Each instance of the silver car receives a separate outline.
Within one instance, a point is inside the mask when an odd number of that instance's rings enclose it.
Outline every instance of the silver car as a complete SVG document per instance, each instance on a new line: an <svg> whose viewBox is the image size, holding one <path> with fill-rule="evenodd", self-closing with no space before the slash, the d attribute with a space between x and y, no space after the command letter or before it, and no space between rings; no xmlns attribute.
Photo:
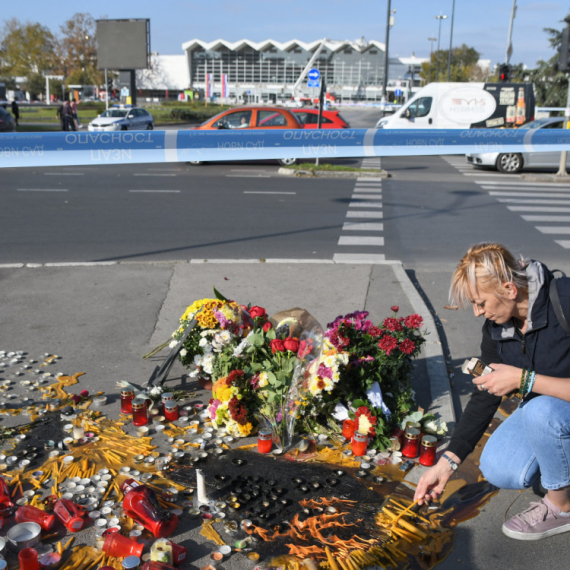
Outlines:
<svg viewBox="0 0 570 570"><path fill-rule="evenodd" d="M95 119L89 123L88 131L106 131L129 130L152 130L154 126L153 116L144 109L130 106L114 106L104 112Z"/></svg>
<svg viewBox="0 0 570 570"><path fill-rule="evenodd" d="M519 172L523 169L542 168L558 168L560 161L560 151L548 152L498 153L498 152L466 154L467 162L475 166L495 168L501 172L514 174ZM563 116L554 118L546 118L540 119L530 122L522 127L526 129L554 129L563 128L564 120ZM567 166L570 166L570 152L568 156Z"/></svg>

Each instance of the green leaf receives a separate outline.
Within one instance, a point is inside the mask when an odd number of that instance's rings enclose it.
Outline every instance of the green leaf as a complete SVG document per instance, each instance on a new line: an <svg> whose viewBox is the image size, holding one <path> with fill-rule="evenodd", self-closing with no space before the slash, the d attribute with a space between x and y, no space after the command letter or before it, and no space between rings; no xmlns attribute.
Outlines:
<svg viewBox="0 0 570 570"><path fill-rule="evenodd" d="M215 286L214 285L213 290L215 295L217 299L225 302L229 302L229 300L217 290Z"/></svg>
<svg viewBox="0 0 570 570"><path fill-rule="evenodd" d="M352 402L352 405L355 407L359 407L365 405L365 401L361 399L357 399Z"/></svg>

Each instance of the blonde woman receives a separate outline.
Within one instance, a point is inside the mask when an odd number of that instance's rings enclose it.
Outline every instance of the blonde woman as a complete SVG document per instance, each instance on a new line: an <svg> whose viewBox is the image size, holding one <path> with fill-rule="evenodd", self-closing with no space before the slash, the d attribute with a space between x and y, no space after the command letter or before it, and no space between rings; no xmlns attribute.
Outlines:
<svg viewBox="0 0 570 570"><path fill-rule="evenodd" d="M447 449L436 465L426 472L419 481L414 497L422 503L438 497L458 465L470 454L488 426L504 395L518 391L523 401L516 411L502 423L487 442L481 458L480 468L487 481L500 488L519 489L531 487L538 479L547 493L544 498L504 523L502 530L509 537L520 540L537 540L570 530L570 336L558 318L549 294L550 283L554 277L546 266L537 261L517 260L504 246L494 243L483 243L471 247L458 265L452 277L450 296L460 306L471 305L476 317L485 317L481 347L481 360L493 368L493 372L474 379L475 390L457 426ZM559 289L561 306L565 315L570 314L570 288L564 283Z"/></svg>

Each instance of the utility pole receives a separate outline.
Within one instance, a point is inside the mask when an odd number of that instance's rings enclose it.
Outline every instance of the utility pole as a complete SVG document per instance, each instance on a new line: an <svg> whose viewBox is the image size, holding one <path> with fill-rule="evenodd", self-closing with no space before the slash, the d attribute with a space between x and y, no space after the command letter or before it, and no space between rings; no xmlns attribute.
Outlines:
<svg viewBox="0 0 570 570"><path fill-rule="evenodd" d="M439 25L437 42L436 63L436 72L435 79L436 83L438 81L439 63L440 41L441 30L441 26L442 20L447 18L447 15L440 15L442 14L435 16L435 19L439 20Z"/></svg>
<svg viewBox="0 0 570 570"><path fill-rule="evenodd" d="M561 71L566 71L566 76L568 80L567 104L566 105L564 121L564 128L568 129L570 121L570 74L567 72L570 71L570 16L568 16L564 19L567 25L562 34L562 40L559 48L558 69ZM566 169L567 155L567 151L562 151L560 159L559 169L555 176L564 177L568 176Z"/></svg>
<svg viewBox="0 0 570 570"><path fill-rule="evenodd" d="M514 19L516 15L516 0L513 0L513 4L512 8L509 28L505 62L508 65L513 51L512 46L512 33L513 29Z"/></svg>
<svg viewBox="0 0 570 570"><path fill-rule="evenodd" d="M428 37L428 41L430 41L430 51L429 70L429 74L428 82L429 84L432 80L432 62L433 46L433 42L437 41L437 38Z"/></svg>
<svg viewBox="0 0 570 570"><path fill-rule="evenodd" d="M387 0L387 7L386 26L385 41L384 64L384 75L383 79L382 94L385 101L387 98L388 68L389 65L388 60L388 52L390 27L391 9L391 0Z"/></svg>
<svg viewBox="0 0 570 570"><path fill-rule="evenodd" d="M450 42L449 52L448 57L447 80L447 82L450 82L450 74L452 55L453 30L454 24L454 16L455 4L455 0L453 0L452 9L451 21Z"/></svg>

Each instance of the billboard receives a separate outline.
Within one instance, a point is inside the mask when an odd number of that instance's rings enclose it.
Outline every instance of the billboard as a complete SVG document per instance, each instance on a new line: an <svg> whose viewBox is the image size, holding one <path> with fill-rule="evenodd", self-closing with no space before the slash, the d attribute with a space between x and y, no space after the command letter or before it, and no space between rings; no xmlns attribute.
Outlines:
<svg viewBox="0 0 570 570"><path fill-rule="evenodd" d="M124 20L97 20L96 36L97 40L97 49L98 69L124 70L145 69L149 67L150 41L150 19L126 19Z"/></svg>

